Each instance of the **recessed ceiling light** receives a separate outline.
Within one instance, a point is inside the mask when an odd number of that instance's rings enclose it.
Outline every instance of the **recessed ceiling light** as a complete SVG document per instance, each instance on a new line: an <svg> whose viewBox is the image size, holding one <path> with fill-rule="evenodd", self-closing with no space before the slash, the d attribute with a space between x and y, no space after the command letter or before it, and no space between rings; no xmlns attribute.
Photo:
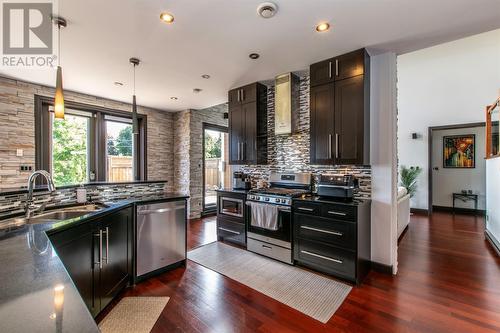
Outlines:
<svg viewBox="0 0 500 333"><path fill-rule="evenodd" d="M205 79L209 79L210 77L211 76L207 74L204 74L200 76Z"/></svg>
<svg viewBox="0 0 500 333"><path fill-rule="evenodd" d="M259 58L261 56L257 53L251 53L250 55L249 53L249 58L254 60Z"/></svg>
<svg viewBox="0 0 500 333"><path fill-rule="evenodd" d="M330 27L329 23L325 22L321 23L316 26L316 31L319 32L323 32L328 31Z"/></svg>
<svg viewBox="0 0 500 333"><path fill-rule="evenodd" d="M193 91L193 93L199 93L203 90L199 88L198 88L194 88Z"/></svg>
<svg viewBox="0 0 500 333"><path fill-rule="evenodd" d="M172 100L178 100L178 97L173 96L169 98Z"/></svg>
<svg viewBox="0 0 500 333"><path fill-rule="evenodd" d="M167 12L162 12L160 15L160 19L164 22L170 24L174 22L174 16L171 14Z"/></svg>
<svg viewBox="0 0 500 333"><path fill-rule="evenodd" d="M114 83L115 86L119 86L120 87L124 85L122 82L116 81Z"/></svg>

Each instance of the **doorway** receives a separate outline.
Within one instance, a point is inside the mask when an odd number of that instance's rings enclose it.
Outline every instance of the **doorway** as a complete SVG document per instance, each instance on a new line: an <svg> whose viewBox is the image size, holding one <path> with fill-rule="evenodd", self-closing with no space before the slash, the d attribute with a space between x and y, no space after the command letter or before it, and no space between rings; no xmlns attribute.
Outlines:
<svg viewBox="0 0 500 333"><path fill-rule="evenodd" d="M434 210L465 213L484 214L485 208L486 168L484 159L485 153L485 123L471 123L465 124L433 127L429 127L429 213Z"/></svg>
<svg viewBox="0 0 500 333"><path fill-rule="evenodd" d="M202 144L203 148L203 213L204 215L216 212L217 204L217 189L228 187L230 180L230 176L228 168L228 159L229 155L228 146L228 128L223 126L203 123L203 140Z"/></svg>

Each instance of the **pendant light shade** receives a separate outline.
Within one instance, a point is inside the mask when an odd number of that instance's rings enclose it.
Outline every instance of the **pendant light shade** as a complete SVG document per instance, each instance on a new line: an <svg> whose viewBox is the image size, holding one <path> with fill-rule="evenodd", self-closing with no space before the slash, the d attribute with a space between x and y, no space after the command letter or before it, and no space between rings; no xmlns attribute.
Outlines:
<svg viewBox="0 0 500 333"><path fill-rule="evenodd" d="M136 96L134 93L133 97L132 112L132 118L133 134L138 135L139 133L138 127L137 108L136 100Z"/></svg>
<svg viewBox="0 0 500 333"><path fill-rule="evenodd" d="M61 27L66 27L67 23L65 19L61 17L53 17L52 20L57 25L58 29L58 64L56 76L56 86L54 102L54 114L55 118L60 119L64 119L65 106L64 105L64 98L62 76L62 67L60 66L61 40L60 33Z"/></svg>
<svg viewBox="0 0 500 333"><path fill-rule="evenodd" d="M59 65L57 68L56 83L56 87L54 103L54 114L55 118L62 119L64 119L64 108L65 110L64 103L63 85L62 80L62 69Z"/></svg>
<svg viewBox="0 0 500 333"><path fill-rule="evenodd" d="M137 109L137 105L135 91L135 72L136 66L138 66L140 62L141 61L137 58L130 58L129 61L133 66L133 91L132 112L132 116L133 134L138 136L139 132L138 120Z"/></svg>

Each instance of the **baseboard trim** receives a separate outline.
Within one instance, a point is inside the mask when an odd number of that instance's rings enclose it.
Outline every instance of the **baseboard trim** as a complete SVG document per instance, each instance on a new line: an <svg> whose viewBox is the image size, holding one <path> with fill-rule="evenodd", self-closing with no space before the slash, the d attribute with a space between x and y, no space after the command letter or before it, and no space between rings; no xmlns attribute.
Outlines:
<svg viewBox="0 0 500 333"><path fill-rule="evenodd" d="M485 236L497 254L499 257L500 255L500 243L493 234L486 229L485 232Z"/></svg>
<svg viewBox="0 0 500 333"><path fill-rule="evenodd" d="M481 216L485 216L485 210L477 210L466 208L457 208L459 207L455 208L455 212L460 214L475 215ZM448 212L452 213L453 212L453 208L452 207L440 206L433 206L433 211Z"/></svg>
<svg viewBox="0 0 500 333"><path fill-rule="evenodd" d="M429 215L429 213L428 209L422 209L414 208L410 208L410 212L415 214L424 215Z"/></svg>
<svg viewBox="0 0 500 333"><path fill-rule="evenodd" d="M392 275L393 271L393 266L391 265L387 265L375 262L372 261L371 266L372 270L385 274Z"/></svg>

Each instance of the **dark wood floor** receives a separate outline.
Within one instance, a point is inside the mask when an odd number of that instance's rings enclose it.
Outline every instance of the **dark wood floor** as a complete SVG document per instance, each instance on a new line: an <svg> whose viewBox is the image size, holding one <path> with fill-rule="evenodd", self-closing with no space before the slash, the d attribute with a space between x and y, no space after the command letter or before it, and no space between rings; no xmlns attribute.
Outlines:
<svg viewBox="0 0 500 333"><path fill-rule="evenodd" d="M144 282L124 292L123 296L171 296L170 300L152 332L500 332L500 260L486 242L483 235L484 223L483 218L442 213L435 213L431 218L413 215L409 229L399 243L399 274L394 277L375 272L371 272L361 287L355 287L343 304L327 324L322 324L252 289L192 262L188 262L187 268L180 268ZM192 248L215 240L215 218L190 222L189 247Z"/></svg>

